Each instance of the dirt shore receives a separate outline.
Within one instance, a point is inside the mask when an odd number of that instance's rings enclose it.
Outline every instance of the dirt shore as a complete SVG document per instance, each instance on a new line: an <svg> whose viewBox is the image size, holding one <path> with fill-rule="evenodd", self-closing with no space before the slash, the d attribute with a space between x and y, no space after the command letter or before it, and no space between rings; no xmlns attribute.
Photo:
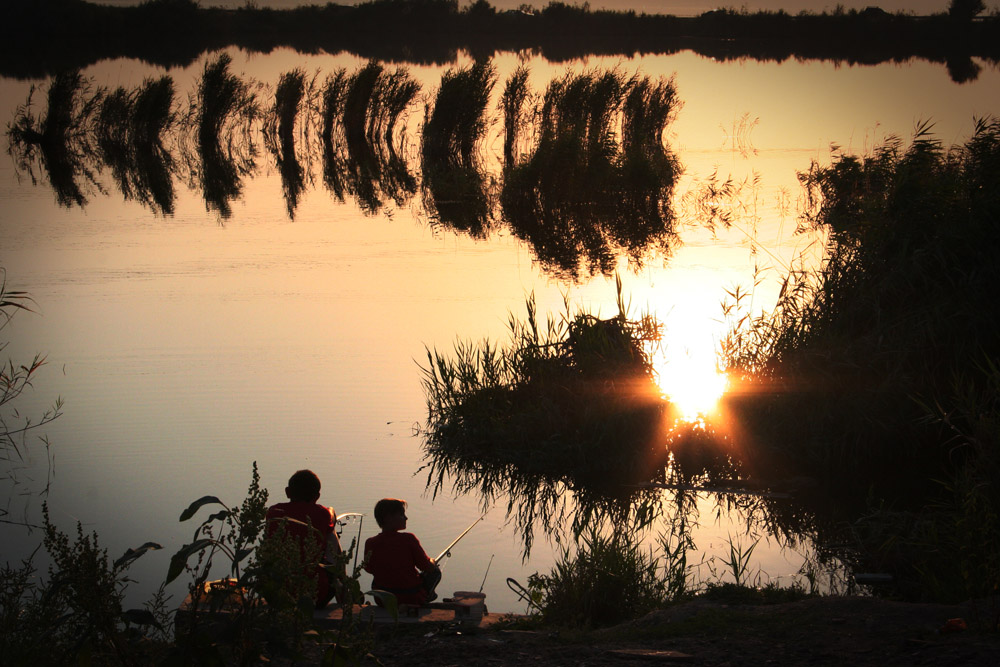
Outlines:
<svg viewBox="0 0 1000 667"><path fill-rule="evenodd" d="M902 603L868 598L842 597L809 599L774 605L737 605L697 600L653 613L635 621L592 632L525 630L501 623L485 629L451 626L393 631L379 639L373 654L387 667L399 665L476 666L678 664L721 666L752 665L858 665L865 667L892 665L953 665L994 666L1000 664L1000 632L996 631L997 604L938 605Z"/></svg>

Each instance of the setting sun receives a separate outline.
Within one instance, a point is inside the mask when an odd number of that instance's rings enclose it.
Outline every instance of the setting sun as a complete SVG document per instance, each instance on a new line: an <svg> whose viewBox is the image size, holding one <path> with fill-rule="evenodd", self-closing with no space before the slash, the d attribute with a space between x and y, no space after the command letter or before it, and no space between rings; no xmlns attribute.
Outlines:
<svg viewBox="0 0 1000 667"><path fill-rule="evenodd" d="M677 354L671 355L669 350L657 354L654 363L658 383L662 391L678 411L680 418L690 421L713 412L727 385L727 378L717 368L714 350L695 350L689 348L682 350L676 350Z"/></svg>

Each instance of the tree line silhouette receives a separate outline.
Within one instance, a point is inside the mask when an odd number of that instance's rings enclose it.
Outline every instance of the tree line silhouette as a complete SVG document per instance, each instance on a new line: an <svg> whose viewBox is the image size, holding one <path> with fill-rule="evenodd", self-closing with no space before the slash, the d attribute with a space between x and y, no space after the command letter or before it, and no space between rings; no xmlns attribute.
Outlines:
<svg viewBox="0 0 1000 667"><path fill-rule="evenodd" d="M457 0L376 0L353 6L326 4L288 10L203 8L193 0L152 0L136 7L110 7L77 0L38 0L4 7L8 30L0 46L0 74L15 77L39 77L89 65L104 59L132 57L165 67L189 65L207 52L232 46L261 53L285 46L306 53L343 51L382 62L443 65L453 62L459 50L484 60L500 52L533 51L552 61L572 60L588 55L669 54L687 50L720 60L750 58L759 60L818 59L851 64L871 64L919 58L946 65L953 79L960 82L976 78L979 70L973 58L1000 62L1000 16L978 17L975 3L953 0L950 11L926 17L888 13L876 8L828 13L742 12L724 8L693 17L615 12L553 2L540 10L499 11L482 0L460 11Z"/></svg>

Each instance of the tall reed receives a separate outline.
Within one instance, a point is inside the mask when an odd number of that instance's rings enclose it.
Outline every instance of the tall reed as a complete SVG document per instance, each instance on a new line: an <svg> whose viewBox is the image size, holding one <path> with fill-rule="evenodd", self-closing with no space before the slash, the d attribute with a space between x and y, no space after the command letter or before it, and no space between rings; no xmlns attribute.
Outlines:
<svg viewBox="0 0 1000 667"><path fill-rule="evenodd" d="M338 150L340 121L342 115L347 83L347 69L341 68L326 77L322 87L321 98L321 136L323 163L323 181L329 191L340 201L344 201L345 189L343 178L345 171L343 151Z"/></svg>
<svg viewBox="0 0 1000 667"><path fill-rule="evenodd" d="M515 159L514 151L519 134L526 123L525 111L524 107L529 95L528 80L530 72L526 66L521 65L508 77L501 100L504 119L504 143L503 148L504 164L508 167L513 166Z"/></svg>
<svg viewBox="0 0 1000 667"><path fill-rule="evenodd" d="M296 150L296 121L303 115L301 136L305 145L308 141L309 116L300 112L309 105L313 87L313 81L307 81L304 70L297 68L281 75L275 91L274 104L267 116L264 125L265 143L275 159L282 179L282 187L289 219L293 219L300 198L306 186L307 175L311 173L311 169L303 168ZM307 146L304 152L308 158L309 152Z"/></svg>
<svg viewBox="0 0 1000 667"><path fill-rule="evenodd" d="M251 86L230 72L231 57L224 53L217 56L214 60L206 62L198 87L196 102L197 125L199 142L203 145L218 144L227 131L240 130L246 132L248 123L258 118L260 114L260 106L255 93Z"/></svg>

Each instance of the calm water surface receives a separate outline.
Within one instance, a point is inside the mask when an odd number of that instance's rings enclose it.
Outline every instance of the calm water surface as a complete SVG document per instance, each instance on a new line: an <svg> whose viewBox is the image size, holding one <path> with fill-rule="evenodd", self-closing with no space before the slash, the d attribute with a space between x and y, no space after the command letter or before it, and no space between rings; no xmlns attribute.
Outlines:
<svg viewBox="0 0 1000 667"><path fill-rule="evenodd" d="M280 499L286 479L296 468L312 467L324 480L323 500L340 511L369 512L377 499L388 494L410 500L410 526L433 556L480 513L476 497L426 497L417 427L427 416L418 367L428 347L449 351L456 340L505 339L508 314L523 315L526 295L535 293L541 313L561 313L563 299L607 316L616 312L614 275L567 282L544 272L526 245L503 231L481 241L434 223L416 200L367 215L353 202L337 203L317 178L289 220L274 160L262 151L257 175L249 179L228 220L206 210L201 194L178 182L175 214L164 218L122 198L108 178L83 209L58 207L52 189L16 172L10 159L0 164L0 263L7 271L8 288L30 291L38 313L20 313L4 333L12 339L4 354L21 363L40 351L49 361L19 409L34 415L61 395L65 414L45 429L55 463L49 503L55 522L68 531L76 520L97 531L113 557L150 539L165 546L134 566L134 596L139 600L163 578L169 554L190 539L194 526L177 522L181 509L209 493L235 503L242 499L255 460L274 500ZM815 265L823 239L795 232L803 196L795 175L815 160L827 164L835 147L861 153L889 133L908 138L918 121L933 120L936 136L948 145L968 138L975 117L1000 110L1000 72L985 67L977 81L958 86L942 67L920 62L872 67L839 67L826 63L720 63L688 54L627 60L594 58L568 67L573 71L608 68L675 78L682 105L667 139L685 171L674 193L682 243L669 258L653 257L640 268L621 260L618 269L634 310L650 309L667 325L665 373L690 388L710 367L727 289L754 285L754 308L769 308L788 267L800 260ZM550 568L558 547L540 540L524 564L518 539L499 507L452 552L442 590L477 589L493 559L484 587L491 611L522 611L503 581ZM347 56L305 56L280 50L265 56L234 53L234 71L274 88L280 74L296 67L325 74L365 64ZM710 232L689 205L689 197L713 175L743 184L739 196L723 202L734 213L734 227ZM728 538L746 534L739 517L717 516L706 501L694 561L722 553ZM753 565L772 579L795 575L808 548L784 549L764 535ZM160 71L123 59L86 70L99 86L131 86ZM8 121L35 82L1 80L0 97ZM38 444L21 473L23 488L42 485L47 475L45 449ZM17 559L41 539L3 526L4 556ZM495 103L491 133L482 150L488 170L497 174L502 129ZM568 68L529 58L536 94ZM184 101L204 67L202 62L170 72ZM428 95L440 82L442 68L410 67ZM409 154L416 155L423 104L416 103L409 114ZM518 58L498 57L499 92ZM377 530L368 516L362 538Z"/></svg>

